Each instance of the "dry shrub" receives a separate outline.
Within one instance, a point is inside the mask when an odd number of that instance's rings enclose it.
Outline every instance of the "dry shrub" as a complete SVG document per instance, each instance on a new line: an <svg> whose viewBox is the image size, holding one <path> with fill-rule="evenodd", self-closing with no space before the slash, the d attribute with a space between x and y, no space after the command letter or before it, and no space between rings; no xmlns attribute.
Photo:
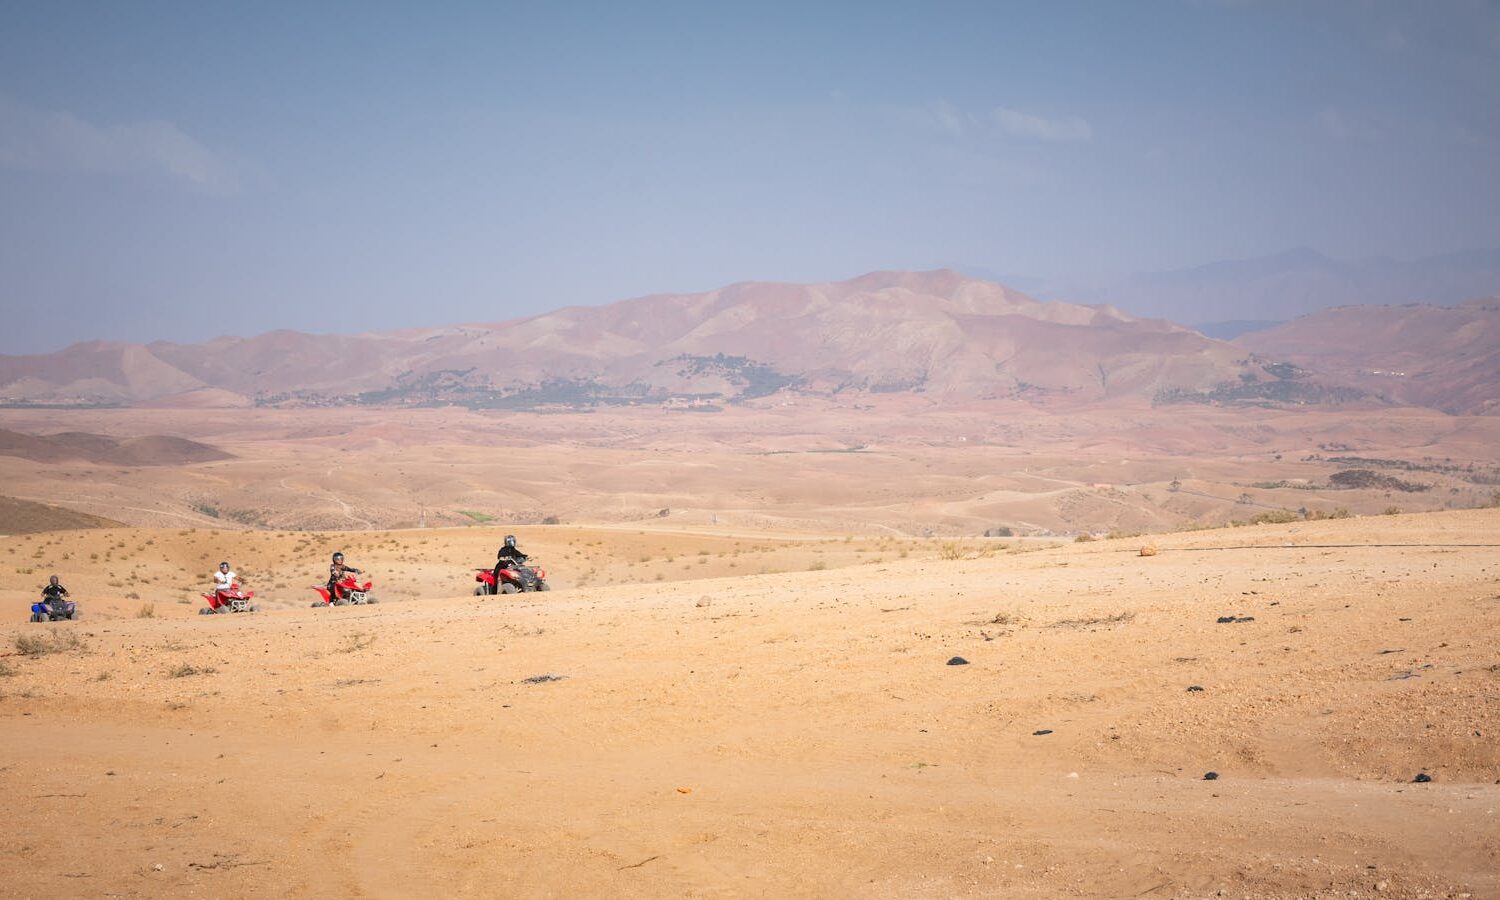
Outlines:
<svg viewBox="0 0 1500 900"><path fill-rule="evenodd" d="M19 635L14 639L17 652L23 656L34 657L65 652L84 652L85 645L81 638L72 630L53 629L48 635L32 633Z"/></svg>
<svg viewBox="0 0 1500 900"><path fill-rule="evenodd" d="M150 619L156 616L153 603L148 602L143 604L137 612L135 617L142 619Z"/></svg>
<svg viewBox="0 0 1500 900"><path fill-rule="evenodd" d="M215 668L211 666L199 667L194 666L188 663L182 663L168 672L168 676L172 678L179 678L202 674L212 674L216 672Z"/></svg>
<svg viewBox="0 0 1500 900"><path fill-rule="evenodd" d="M1263 524L1285 524L1299 521L1303 518L1298 512L1287 509L1277 509L1255 515L1248 520L1248 524L1252 525Z"/></svg>
<svg viewBox="0 0 1500 900"><path fill-rule="evenodd" d="M345 636L341 645L337 648L337 652L346 653L353 653L371 646L375 640L375 635L362 632L355 632Z"/></svg>
<svg viewBox="0 0 1500 900"><path fill-rule="evenodd" d="M1135 612L1122 612L1110 616L1063 620L1052 623L1050 627L1059 628L1079 628L1103 625L1125 624L1131 622L1135 617Z"/></svg>

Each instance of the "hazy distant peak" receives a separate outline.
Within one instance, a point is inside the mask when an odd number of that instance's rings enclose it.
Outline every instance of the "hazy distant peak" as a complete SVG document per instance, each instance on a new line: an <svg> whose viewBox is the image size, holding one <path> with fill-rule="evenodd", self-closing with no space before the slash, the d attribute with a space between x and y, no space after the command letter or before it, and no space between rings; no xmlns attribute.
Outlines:
<svg viewBox="0 0 1500 900"><path fill-rule="evenodd" d="M1303 246L1294 248L1264 257L1263 262L1270 264L1293 265L1324 265L1333 264L1335 261L1325 254L1313 248Z"/></svg>
<svg viewBox="0 0 1500 900"><path fill-rule="evenodd" d="M876 291L899 287L916 292L941 296L952 294L964 284L973 280L951 269L944 268L925 271L875 271L848 280L839 284L863 291Z"/></svg>
<svg viewBox="0 0 1500 900"><path fill-rule="evenodd" d="M817 283L743 282L701 293L651 295L594 307L571 307L511 322L482 326L440 326L374 334L313 335L283 331L194 345L127 345L98 342L48 356L0 358L0 396L37 403L162 403L182 406L224 401L229 391L245 402L471 403L478 406L606 402L738 402L789 390L822 395L920 393L933 400L995 399L1032 403L1095 402L1108 399L1175 402L1261 401L1340 402L1342 395L1311 384L1281 385L1282 376L1247 358L1248 338L1232 347L1165 320L1136 318L1113 306L1039 300L996 282L941 269L919 272L875 271L842 281ZM1457 322L1454 308L1438 308L1445 316L1404 308L1371 320L1332 312L1313 331L1322 340L1342 341L1368 324L1381 334L1403 332L1412 344L1417 324L1437 338L1463 328L1462 343L1434 342L1432 357L1500 344L1485 322ZM1472 408L1469 395L1494 381L1489 369L1469 366L1473 386L1449 380L1448 408ZM1290 357L1306 345L1300 326L1254 339ZM1349 378L1392 364L1350 359ZM1478 321L1500 301L1492 298L1462 307ZM1395 371L1416 370L1405 361Z"/></svg>

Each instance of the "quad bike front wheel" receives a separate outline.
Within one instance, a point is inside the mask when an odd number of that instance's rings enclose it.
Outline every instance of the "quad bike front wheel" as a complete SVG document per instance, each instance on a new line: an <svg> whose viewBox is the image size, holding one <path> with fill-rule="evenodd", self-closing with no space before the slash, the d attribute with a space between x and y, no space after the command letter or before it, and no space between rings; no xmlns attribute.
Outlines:
<svg viewBox="0 0 1500 900"><path fill-rule="evenodd" d="M518 592L519 588L514 583L506 582L501 588L501 592L505 594L513 594Z"/></svg>
<svg viewBox="0 0 1500 900"><path fill-rule="evenodd" d="M45 623L51 621L50 617L47 613L33 612L30 618L30 622L35 623Z"/></svg>

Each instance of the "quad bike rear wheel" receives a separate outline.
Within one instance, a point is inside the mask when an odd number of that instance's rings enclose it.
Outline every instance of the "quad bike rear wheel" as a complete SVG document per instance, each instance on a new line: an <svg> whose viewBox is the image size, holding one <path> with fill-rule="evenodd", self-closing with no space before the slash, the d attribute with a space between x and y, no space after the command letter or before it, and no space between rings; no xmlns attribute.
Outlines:
<svg viewBox="0 0 1500 900"><path fill-rule="evenodd" d="M518 592L519 588L514 583L506 582L501 586L501 592L505 594L513 594Z"/></svg>
<svg viewBox="0 0 1500 900"><path fill-rule="evenodd" d="M50 617L47 613L33 612L29 620L33 623L45 623L51 621Z"/></svg>

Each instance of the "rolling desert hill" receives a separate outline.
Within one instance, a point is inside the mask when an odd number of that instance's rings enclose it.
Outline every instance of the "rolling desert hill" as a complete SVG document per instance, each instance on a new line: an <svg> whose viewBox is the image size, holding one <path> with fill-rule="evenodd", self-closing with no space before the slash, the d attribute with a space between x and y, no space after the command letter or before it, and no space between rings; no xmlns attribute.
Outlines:
<svg viewBox="0 0 1500 900"><path fill-rule="evenodd" d="M1160 316L1196 327L1239 319L1282 321L1343 305L1392 305L1414 302L1448 306L1500 292L1500 246L1458 251L1409 260L1374 258L1355 260L1337 259L1307 247L1253 258L1225 260L1181 269L1137 274L1105 284L1066 287L1037 285L1039 293L1112 304L1138 314Z"/></svg>
<svg viewBox="0 0 1500 900"><path fill-rule="evenodd" d="M122 526L119 522L61 507L27 501L0 495L0 534L13 535L73 529L96 529Z"/></svg>
<svg viewBox="0 0 1500 900"><path fill-rule="evenodd" d="M6 893L18 896L523 896L1490 897L1500 893L1500 662L1492 637L1500 627L1500 509L1293 523L1156 537L1145 555L1141 542L901 541L849 545L835 536L691 533L672 528L536 529L523 539L563 573L594 566L598 581L510 598L472 597L464 565L483 549L474 528L318 535L167 528L40 534L7 543L0 592L15 611L54 567L81 597L83 620L50 625L0 624L0 842ZM203 617L175 601L181 577L200 577L222 556L246 567L275 602L263 613ZM335 541L395 589L380 606L310 609L300 602ZM657 582L658 566L699 568L705 575ZM761 572L774 555L792 567Z"/></svg>
<svg viewBox="0 0 1500 900"><path fill-rule="evenodd" d="M1399 405L1428 407L1455 414L1492 414L1500 410L1500 296L1450 306L1424 305L1339 307L1304 316L1271 329L1243 335L1233 342L1252 352L1273 356L1324 376L1386 398Z"/></svg>
<svg viewBox="0 0 1500 900"><path fill-rule="evenodd" d="M1171 396L1178 400L1322 403L1355 399L1319 391L1313 379L1288 380L1267 360L1250 358L1244 350L1161 320L1136 319L1115 309L1036 300L999 285L941 270L932 272L879 272L842 282L806 285L746 282L703 294L650 296L599 307L573 307L523 320L377 334L320 336L282 330L249 338L222 338L200 345L82 345L44 356L0 357L0 397L13 404L142 404L194 407L231 400L277 404L355 402L377 405L458 404L474 407L596 406L602 402L748 400L784 392L821 396L911 393L946 401L1015 399L1041 405Z"/></svg>
<svg viewBox="0 0 1500 900"><path fill-rule="evenodd" d="M356 530L427 525L519 526L544 522L738 527L880 535L962 537L1006 528L1016 535L1057 536L1169 530L1307 510L1310 516L1485 507L1500 489L1500 416L1454 416L1415 407L1382 412L1189 405L1044 412L1019 403L943 404L909 393L826 400L806 397L730 406L712 415L664 406L612 407L586 412L351 407L235 410L213 415L183 409L0 410L0 427L24 435L50 435L62 421L73 432L118 436L119 441L166 433L231 454L231 458L171 465L107 465L80 458L38 460L0 454L0 478L9 496L137 525L269 529Z"/></svg>
<svg viewBox="0 0 1500 900"><path fill-rule="evenodd" d="M73 460L108 466L178 466L229 459L231 455L216 448L180 437L165 435L151 435L122 439L81 432L69 432L41 435L26 434L0 428L0 456L18 457L36 462L51 463Z"/></svg>

